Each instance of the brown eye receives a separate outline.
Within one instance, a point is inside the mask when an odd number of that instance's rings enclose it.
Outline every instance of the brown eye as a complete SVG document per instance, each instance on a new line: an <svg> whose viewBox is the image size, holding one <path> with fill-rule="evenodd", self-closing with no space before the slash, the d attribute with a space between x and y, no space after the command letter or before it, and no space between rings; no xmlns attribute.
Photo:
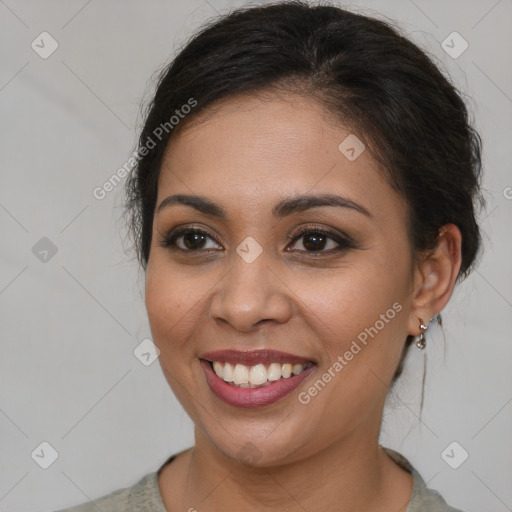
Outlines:
<svg viewBox="0 0 512 512"><path fill-rule="evenodd" d="M208 237L204 234L199 232L190 232L185 234L179 237L183 239L183 243L186 248L190 250L201 249L205 244Z"/></svg>
<svg viewBox="0 0 512 512"><path fill-rule="evenodd" d="M302 252L317 253L328 253L354 247L354 245L349 237L345 237L325 229L315 228L305 228L292 237L293 241L294 249Z"/></svg>
<svg viewBox="0 0 512 512"><path fill-rule="evenodd" d="M302 237L303 240L302 244L307 251L313 251L320 250L324 249L329 239L323 234L309 234Z"/></svg>
<svg viewBox="0 0 512 512"><path fill-rule="evenodd" d="M160 246L167 248L190 252L215 249L219 248L219 246L209 234L201 230L188 228L176 231L165 237L161 242ZM214 246L207 247L209 241L214 242Z"/></svg>

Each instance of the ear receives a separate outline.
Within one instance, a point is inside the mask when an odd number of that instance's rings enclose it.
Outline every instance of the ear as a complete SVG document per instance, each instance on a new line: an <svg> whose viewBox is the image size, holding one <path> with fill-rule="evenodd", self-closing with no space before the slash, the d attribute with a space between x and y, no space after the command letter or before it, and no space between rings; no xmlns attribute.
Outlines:
<svg viewBox="0 0 512 512"><path fill-rule="evenodd" d="M447 224L440 228L437 246L419 261L414 272L414 289L408 329L410 334L416 336L420 334L420 318L428 326L429 320L442 311L452 294L461 265L461 250L462 236L458 227L454 224Z"/></svg>

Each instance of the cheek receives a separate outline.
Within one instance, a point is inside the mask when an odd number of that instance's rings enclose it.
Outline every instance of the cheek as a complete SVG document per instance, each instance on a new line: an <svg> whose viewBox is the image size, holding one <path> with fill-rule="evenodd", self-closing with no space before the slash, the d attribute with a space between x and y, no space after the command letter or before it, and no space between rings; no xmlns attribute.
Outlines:
<svg viewBox="0 0 512 512"><path fill-rule="evenodd" d="M145 293L145 304L155 344L160 345L162 341L163 333L167 332L177 320L178 313L182 308L182 304L176 300L177 296L173 291L173 285L168 275L154 263L149 265L146 272Z"/></svg>
<svg viewBox="0 0 512 512"><path fill-rule="evenodd" d="M187 327L190 327L191 319L194 314L194 304L198 302L198 298L193 293L194 287L190 280L178 271L174 271L157 257L150 259L146 273L145 292L145 303L154 343L164 356L169 352L178 350L184 343Z"/></svg>
<svg viewBox="0 0 512 512"><path fill-rule="evenodd" d="M405 311L397 275L378 279L379 272L366 268L363 273L354 269L341 272L328 279L302 281L298 294L303 300L302 314L306 319L313 336L321 346L323 356L317 377L300 397L310 407L311 417L324 418L328 409L329 421L323 423L321 428L328 438L339 436L339 430L355 428L366 421L369 416L379 411L400 357L403 339ZM318 378L326 384L318 383Z"/></svg>
<svg viewBox="0 0 512 512"><path fill-rule="evenodd" d="M316 337L322 341L323 350L326 360L322 361L324 366L330 366L340 356L349 361L345 369L354 374L357 367L360 376L362 367L374 369L387 378L394 369L394 365L399 357L406 327L406 319L404 301L406 297L407 281L401 272L384 270L382 261L379 265L372 262L354 268L347 268L335 273L328 278L299 280L294 287L304 304L303 314L316 332Z"/></svg>

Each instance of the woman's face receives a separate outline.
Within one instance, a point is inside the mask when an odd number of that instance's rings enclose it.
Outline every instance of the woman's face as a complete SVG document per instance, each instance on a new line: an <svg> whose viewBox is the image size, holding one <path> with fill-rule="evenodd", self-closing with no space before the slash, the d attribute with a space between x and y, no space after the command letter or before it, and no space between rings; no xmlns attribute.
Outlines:
<svg viewBox="0 0 512 512"><path fill-rule="evenodd" d="M406 228L407 204L385 181L368 151L363 150L349 130L335 124L313 100L291 95L262 99L255 96L225 100L205 122L188 128L170 142L161 170L150 254L146 275L146 303L153 339L160 351L160 363L169 384L200 432L220 453L262 466L279 464L311 456L338 442L378 437L385 395L397 366L407 334L412 333L413 262ZM253 359L244 359L246 351L280 351L296 356L295 364L310 363L304 372L287 380L280 371L283 363L294 362L283 355L257 352ZM265 379L272 385L250 389L233 385L216 376L208 361L217 359L227 380L243 381L249 370L252 382ZM211 356L211 351L230 350L237 353ZM184 228L198 230L202 233L176 233Z"/></svg>

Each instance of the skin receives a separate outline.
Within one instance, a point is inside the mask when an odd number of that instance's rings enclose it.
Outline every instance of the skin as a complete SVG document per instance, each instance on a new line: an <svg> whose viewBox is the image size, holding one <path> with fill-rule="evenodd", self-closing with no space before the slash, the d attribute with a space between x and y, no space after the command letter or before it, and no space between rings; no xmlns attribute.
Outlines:
<svg viewBox="0 0 512 512"><path fill-rule="evenodd" d="M427 321L441 311L450 298L460 266L461 233L452 223L443 227L437 248L427 255L414 255L406 230L409 211L405 200L392 189L367 149L354 161L349 161L337 147L351 133L310 98L289 94L235 96L221 102L205 117L181 130L171 139L160 174L152 243L146 274L146 305L154 342L160 350L159 361L168 383L195 424L195 446L175 459L160 475L159 486L167 510L305 511L405 511L411 496L413 478L384 453L378 442L385 398L408 334L419 335L419 317ZM223 403L210 391L198 358L205 352L229 348L242 351L269 348L297 354L317 363L314 371L298 389L277 403L258 409L241 409ZM297 399L348 350L358 335L377 321L396 302L403 307L307 405ZM278 201L304 194L340 194L367 209L371 217L354 209L328 206L317 207L275 219L271 210ZM157 210L162 200L173 194L201 195L222 206L228 217L220 219L179 203ZM303 236L293 240L298 229L303 225L344 233L354 241L354 246L335 252L338 242L328 237L317 251L311 251L311 239ZM175 240L179 247L200 247L183 253L160 244L175 227L184 225L208 232L204 246L189 236ZM256 260L247 264L235 250L247 236L254 238L264 250ZM250 463L242 457L245 449L257 454Z"/></svg>

